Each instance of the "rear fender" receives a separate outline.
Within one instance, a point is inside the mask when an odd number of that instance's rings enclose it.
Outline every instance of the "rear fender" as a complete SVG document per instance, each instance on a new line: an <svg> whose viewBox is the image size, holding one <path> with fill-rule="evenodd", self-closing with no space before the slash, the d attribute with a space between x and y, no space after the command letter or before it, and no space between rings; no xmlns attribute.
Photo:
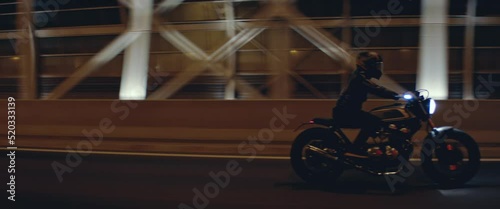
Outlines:
<svg viewBox="0 0 500 209"><path fill-rule="evenodd" d="M331 124L326 121L325 119L314 118L305 123L303 123L297 127L294 131L295 132L304 126L311 125L317 125L329 128L331 128Z"/></svg>

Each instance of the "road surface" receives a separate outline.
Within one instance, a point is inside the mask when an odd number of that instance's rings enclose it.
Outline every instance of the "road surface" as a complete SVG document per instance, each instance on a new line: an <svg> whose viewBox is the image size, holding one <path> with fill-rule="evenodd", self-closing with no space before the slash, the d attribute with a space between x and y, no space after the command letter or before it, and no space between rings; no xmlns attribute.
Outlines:
<svg viewBox="0 0 500 209"><path fill-rule="evenodd" d="M161 156L137 156L94 154L82 157L80 165L75 161L70 165L66 163L67 153L26 152L16 151L16 203L5 202L1 208L157 208L172 209L182 208L235 209L273 209L284 208L291 209L308 208L448 208L499 208L500 198L500 163L492 162L484 162L480 172L468 185L461 189L441 190L437 188L418 170L395 192L391 191L384 177L375 177L354 170L345 172L340 179L337 188L319 188L305 184L294 175L288 161L284 159L255 159L249 163L246 158L169 157ZM61 183L52 165L55 164L70 171L61 175ZM1 169L0 180L8 181L6 169ZM2 168L8 168L7 159L3 157L0 163ZM2 199L7 200L8 193L3 192ZM1 156L6 156L7 152L3 150Z"/></svg>

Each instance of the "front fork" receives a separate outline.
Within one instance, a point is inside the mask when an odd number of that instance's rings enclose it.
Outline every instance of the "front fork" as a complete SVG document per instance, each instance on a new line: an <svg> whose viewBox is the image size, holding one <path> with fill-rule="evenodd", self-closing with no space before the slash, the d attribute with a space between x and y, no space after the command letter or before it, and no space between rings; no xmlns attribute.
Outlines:
<svg viewBox="0 0 500 209"><path fill-rule="evenodd" d="M428 120L428 124L431 129L434 129L436 127L434 123L430 117Z"/></svg>

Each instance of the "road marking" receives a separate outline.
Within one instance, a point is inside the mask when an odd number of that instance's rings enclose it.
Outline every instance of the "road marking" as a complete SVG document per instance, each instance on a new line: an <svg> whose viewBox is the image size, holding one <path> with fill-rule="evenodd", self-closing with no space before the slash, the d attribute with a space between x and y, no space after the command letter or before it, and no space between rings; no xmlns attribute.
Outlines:
<svg viewBox="0 0 500 209"><path fill-rule="evenodd" d="M249 156L237 155L223 155L201 154L186 154L164 153L152 153L130 152L119 152L97 151L82 151L81 153L87 154L108 155L134 156L147 156L170 157L174 157L197 158L203 158L226 159L246 159L250 158ZM74 153L74 151L63 150L53 149L42 149L22 148L18 148L17 151L22 152L22 151L33 152L56 153ZM290 160L289 156L254 156L253 158L257 159L268 160ZM483 162L500 162L500 158L484 158L480 160ZM410 161L415 162L421 160L418 158L411 158ZM0 148L0 150L8 150L8 148Z"/></svg>
<svg viewBox="0 0 500 209"><path fill-rule="evenodd" d="M118 152L96 151L83 151L78 153L89 154L112 155L135 156L148 156L171 157L175 157L198 158L208 158L231 159L246 159L250 158L249 156L237 155L221 155L199 154L186 154L164 153L152 153L130 152ZM17 150L21 152L23 151L34 152L57 153L71 153L75 151L52 149L38 149L24 148L20 148ZM277 160L289 160L289 157L285 156L257 156L251 157L256 159ZM7 150L4 148L0 148L0 150Z"/></svg>

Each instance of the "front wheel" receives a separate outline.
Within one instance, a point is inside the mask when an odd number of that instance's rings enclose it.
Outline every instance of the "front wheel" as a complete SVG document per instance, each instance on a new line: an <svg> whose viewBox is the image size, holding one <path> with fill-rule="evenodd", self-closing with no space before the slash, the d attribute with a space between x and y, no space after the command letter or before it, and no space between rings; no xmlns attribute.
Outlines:
<svg viewBox="0 0 500 209"><path fill-rule="evenodd" d="M421 155L422 163L422 167L424 171L430 178L433 181L441 186L449 188L457 187L461 186L473 178L478 171L480 166L480 157L481 159L479 148L473 138L464 132L456 129L451 129L440 139L427 139L423 147Z"/></svg>
<svg viewBox="0 0 500 209"><path fill-rule="evenodd" d="M331 159L311 150L311 147L318 148L327 152L334 150L337 143L338 142L336 136L331 130L323 128L312 128L304 131L298 136L292 145L291 154L291 164L294 171L300 178L309 183L318 184L331 184L335 182L337 178L341 175L344 169L342 164L335 160Z"/></svg>

